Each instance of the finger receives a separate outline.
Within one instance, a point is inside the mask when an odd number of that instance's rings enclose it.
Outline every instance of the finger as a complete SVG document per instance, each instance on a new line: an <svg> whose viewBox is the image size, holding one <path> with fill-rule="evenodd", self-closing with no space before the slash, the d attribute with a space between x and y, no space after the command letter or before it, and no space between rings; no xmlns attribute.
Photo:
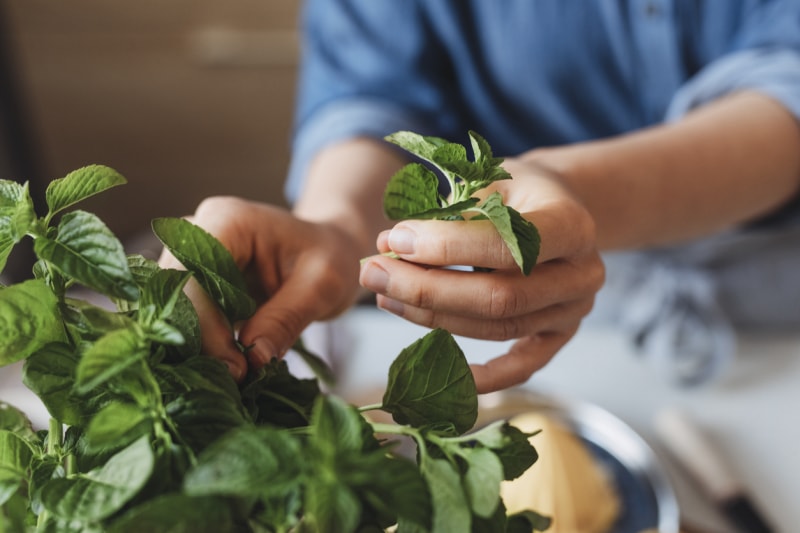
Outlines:
<svg viewBox="0 0 800 533"><path fill-rule="evenodd" d="M537 371L544 367L575 333L576 329L571 331L555 333L545 333L520 339L512 345L508 352L483 364L470 364L478 393L483 394L505 389L524 383Z"/></svg>
<svg viewBox="0 0 800 533"><path fill-rule="evenodd" d="M247 361L235 342L233 330L217 305L209 297L194 279L190 279L186 284L185 291L195 307L199 319L203 349L206 354L223 362L228 368L232 376L237 382L242 380L247 372Z"/></svg>
<svg viewBox="0 0 800 533"><path fill-rule="evenodd" d="M329 317L345 308L349 302L345 302L340 292L342 290L334 276L320 276L318 271L313 276L301 265L280 287L268 301L259 308L253 316L244 323L239 334L240 342L246 346L251 346L247 353L250 366L258 368L268 363L274 358L283 357L311 322ZM312 264L307 267L313 270L320 266Z"/></svg>
<svg viewBox="0 0 800 533"><path fill-rule="evenodd" d="M518 271L470 272L426 267L382 256L372 256L361 266L360 283L366 288L410 307L430 310L444 314L453 313L472 318L504 319L526 314L562 301L577 300L594 293L603 283L604 269L598 256L592 255L575 262L553 261L537 266L529 277L524 277Z"/></svg>

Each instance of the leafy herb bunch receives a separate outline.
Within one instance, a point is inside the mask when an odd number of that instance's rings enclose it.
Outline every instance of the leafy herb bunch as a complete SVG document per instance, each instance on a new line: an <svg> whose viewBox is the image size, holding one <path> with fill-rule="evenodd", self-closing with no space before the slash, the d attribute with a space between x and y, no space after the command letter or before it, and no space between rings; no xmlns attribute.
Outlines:
<svg viewBox="0 0 800 533"><path fill-rule="evenodd" d="M182 288L192 275L233 322L249 317L256 307L230 254L215 238L183 218L154 219L153 232L188 270L164 269L140 255L126 255L121 243L97 216L71 208L81 200L126 182L111 168L93 164L51 182L46 192L47 214L36 214L27 185L0 179L0 271L15 243L31 237L37 259L31 279L0 288L0 366L24 360L23 381L41 400L52 418L48 429L35 430L23 412L0 401L0 532L322 532L379 531L396 525L398 532L528 531L545 529L550 521L532 511L507 516L499 491L501 482L519 476L538 459L527 434L501 421L471 432L477 418L477 395L468 363L452 336L438 328L404 349L390 366L388 385L380 405L357 407L322 389L330 370L299 342L295 348L317 372L316 379L299 379L278 359L236 384L222 363L201 353L198 316ZM397 452L395 445L401 436L418 444L414 459ZM75 297L74 286L81 286L106 299L111 306ZM373 422L365 412L375 408L390 413L395 423Z"/></svg>

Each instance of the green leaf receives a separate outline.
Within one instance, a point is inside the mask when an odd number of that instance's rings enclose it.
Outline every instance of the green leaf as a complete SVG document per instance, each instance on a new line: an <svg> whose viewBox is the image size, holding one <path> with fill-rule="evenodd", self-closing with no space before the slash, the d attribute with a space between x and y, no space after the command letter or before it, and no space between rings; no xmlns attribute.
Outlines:
<svg viewBox="0 0 800 533"><path fill-rule="evenodd" d="M150 434L152 422L146 411L134 404L118 402L111 402L104 406L90 421L86 433L86 440L89 451L102 451L108 449L116 449L126 446L143 435Z"/></svg>
<svg viewBox="0 0 800 533"><path fill-rule="evenodd" d="M248 294L244 278L227 249L214 237L199 227L184 219L176 218L159 218L152 222L153 231L165 246L186 269L192 272L206 292L216 301L231 322L235 322L249 317L254 313L256 306L255 302Z"/></svg>
<svg viewBox="0 0 800 533"><path fill-rule="evenodd" d="M126 179L115 170L104 165L90 165L70 172L63 178L53 180L48 186L46 192L46 200L49 210L50 217L56 213L87 198L111 188L126 183Z"/></svg>
<svg viewBox="0 0 800 533"><path fill-rule="evenodd" d="M447 459L426 459L421 466L421 471L428 485L433 505L433 526L430 533L451 532L467 532L471 530L471 513L467 498L461 483L460 475L454 466Z"/></svg>
<svg viewBox="0 0 800 533"><path fill-rule="evenodd" d="M134 364L145 359L149 353L149 346L134 329L124 329L111 332L102 337L85 352L76 369L76 389L80 394L84 394L118 375Z"/></svg>
<svg viewBox="0 0 800 533"><path fill-rule="evenodd" d="M138 300L138 289L131 275L122 244L97 216L83 211L76 211L64 215L60 221L55 239L40 237L35 240L34 247L37 256L48 261L61 271L84 285L105 295L130 300Z"/></svg>
<svg viewBox="0 0 800 533"><path fill-rule="evenodd" d="M26 358L49 343L64 340L65 336L64 328L60 316L56 297L42 280L28 280L0 290L0 366L4 366Z"/></svg>
<svg viewBox="0 0 800 533"><path fill-rule="evenodd" d="M7 430L0 430L0 481L10 480L18 482L27 480L28 476L28 470L35 455L35 451L24 437Z"/></svg>
<svg viewBox="0 0 800 533"><path fill-rule="evenodd" d="M346 486L334 479L325 478L306 485L305 502L305 511L304 520L308 521L316 527L312 531L325 532L332 532L337 531L348 532L355 531L361 515L361 506L355 494Z"/></svg>
<svg viewBox="0 0 800 533"><path fill-rule="evenodd" d="M46 509L58 517L67 519L77 517L88 522L105 519L118 511L142 489L153 473L154 455L147 437L142 437L110 458L102 467L85 474L81 474L68 478L55 479L43 486L41 493L42 501Z"/></svg>
<svg viewBox="0 0 800 533"><path fill-rule="evenodd" d="M512 255L516 263L524 274L528 275L535 264L539 253L540 238L536 227L515 210L503 204L501 195L495 191L481 205L467 210L484 216L491 221L501 236Z"/></svg>
<svg viewBox="0 0 800 533"><path fill-rule="evenodd" d="M352 452L361 451L364 447L363 431L365 422L363 418L356 408L335 396L323 396L319 397L313 411L311 423L310 434L312 441L317 447L321 455L334 455L343 451Z"/></svg>
<svg viewBox="0 0 800 533"><path fill-rule="evenodd" d="M321 394L318 381L314 379L300 379L290 373L284 359L275 359L258 370L249 374L241 387L242 401L256 424L271 424L289 428L307 426L315 403Z"/></svg>
<svg viewBox="0 0 800 533"><path fill-rule="evenodd" d="M484 518L490 517L495 511L500 500L500 485L504 478L503 473L503 467L501 461L493 451L487 448L475 447L477 448L461 448L458 455L467 461L467 470L463 477L464 485L472 511L477 515Z"/></svg>
<svg viewBox="0 0 800 533"><path fill-rule="evenodd" d="M438 179L432 171L420 164L414 163L405 166L392 176L385 189L383 200L384 211L389 220L399 220L413 218L418 214L439 209Z"/></svg>
<svg viewBox="0 0 800 533"><path fill-rule="evenodd" d="M183 491L190 496L211 495L221 495L247 498L256 495L260 498L279 497L299 487L303 480L305 459L298 440L287 431L269 427L246 426L227 433L203 451L193 469L188 472L183 483Z"/></svg>
<svg viewBox="0 0 800 533"><path fill-rule="evenodd" d="M35 433L33 430L31 421L22 411L11 405L5 402L0 400L0 430L7 430L27 439L35 439Z"/></svg>
<svg viewBox="0 0 800 533"><path fill-rule="evenodd" d="M171 493L147 500L129 510L107 528L107 533L217 533L237 530L230 502L222 498L208 497L195 497L177 493Z"/></svg>
<svg viewBox="0 0 800 533"><path fill-rule="evenodd" d="M399 131L384 137L387 141L397 145L411 153L426 161L433 162L435 152L442 146L452 144L445 139L433 136L424 136L414 132L408 131Z"/></svg>
<svg viewBox="0 0 800 533"><path fill-rule="evenodd" d="M388 385L383 398L383 409L392 414L395 421L401 424L409 424L416 427L432 424L451 423L460 434L468 430L475 424L477 416L477 393L473 377L466 358L450 333L442 329L434 329L401 352L390 367Z"/></svg>
<svg viewBox="0 0 800 533"><path fill-rule="evenodd" d="M507 439L501 447L492 447L503 465L504 477L505 480L512 480L517 478L530 468L538 459L538 454L536 449L530 442L529 438L532 434L522 432L518 428L507 423L502 426L503 432Z"/></svg>
<svg viewBox="0 0 800 533"><path fill-rule="evenodd" d="M28 183L22 184L7 180L0 180L0 273L3 270L14 245L20 241L26 234L32 231L37 219L32 200L30 196Z"/></svg>
<svg viewBox="0 0 800 533"><path fill-rule="evenodd" d="M194 452L199 453L222 435L235 428L249 422L243 415L237 404L222 394L210 394L202 389L188 392L169 402L166 406L167 413L180 434L182 439Z"/></svg>
<svg viewBox="0 0 800 533"><path fill-rule="evenodd" d="M23 369L23 381L26 386L37 395L53 417L68 425L82 426L86 419L97 411L105 401L100 397L79 397L74 394L75 377L80 355L68 345L63 343L51 343L31 355L25 362Z"/></svg>

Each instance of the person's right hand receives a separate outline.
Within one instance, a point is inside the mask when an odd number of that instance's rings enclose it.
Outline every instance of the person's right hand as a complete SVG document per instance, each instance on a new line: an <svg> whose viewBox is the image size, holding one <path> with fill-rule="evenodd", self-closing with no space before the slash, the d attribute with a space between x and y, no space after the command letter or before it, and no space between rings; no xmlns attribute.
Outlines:
<svg viewBox="0 0 800 533"><path fill-rule="evenodd" d="M199 314L204 352L221 360L228 366L235 379L242 380L249 367L259 368L275 357L282 357L312 321L331 318L347 309L354 301L358 292L359 250L352 238L335 226L304 221L282 208L232 197L213 197L202 201L193 216L187 218L213 235L230 251L236 263L247 278L251 295L257 297L258 308L253 316L241 324L229 325L216 306L192 279L185 289ZM182 268L179 262L165 250L158 263L165 268ZM244 356L235 343L237 338L242 345L249 348Z"/></svg>

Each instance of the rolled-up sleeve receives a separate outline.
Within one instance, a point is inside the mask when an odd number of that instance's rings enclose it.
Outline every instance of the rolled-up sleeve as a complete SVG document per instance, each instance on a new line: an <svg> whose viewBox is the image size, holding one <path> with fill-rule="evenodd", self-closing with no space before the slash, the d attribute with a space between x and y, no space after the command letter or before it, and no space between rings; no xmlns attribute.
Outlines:
<svg viewBox="0 0 800 533"><path fill-rule="evenodd" d="M726 53L709 62L694 76L687 81L675 95L667 111L667 119L671 120L679 117L691 109L730 93L742 90L758 91L778 101L800 120L800 0L774 0L767 2L752 2L749 11L745 13L740 28L731 36Z"/></svg>

